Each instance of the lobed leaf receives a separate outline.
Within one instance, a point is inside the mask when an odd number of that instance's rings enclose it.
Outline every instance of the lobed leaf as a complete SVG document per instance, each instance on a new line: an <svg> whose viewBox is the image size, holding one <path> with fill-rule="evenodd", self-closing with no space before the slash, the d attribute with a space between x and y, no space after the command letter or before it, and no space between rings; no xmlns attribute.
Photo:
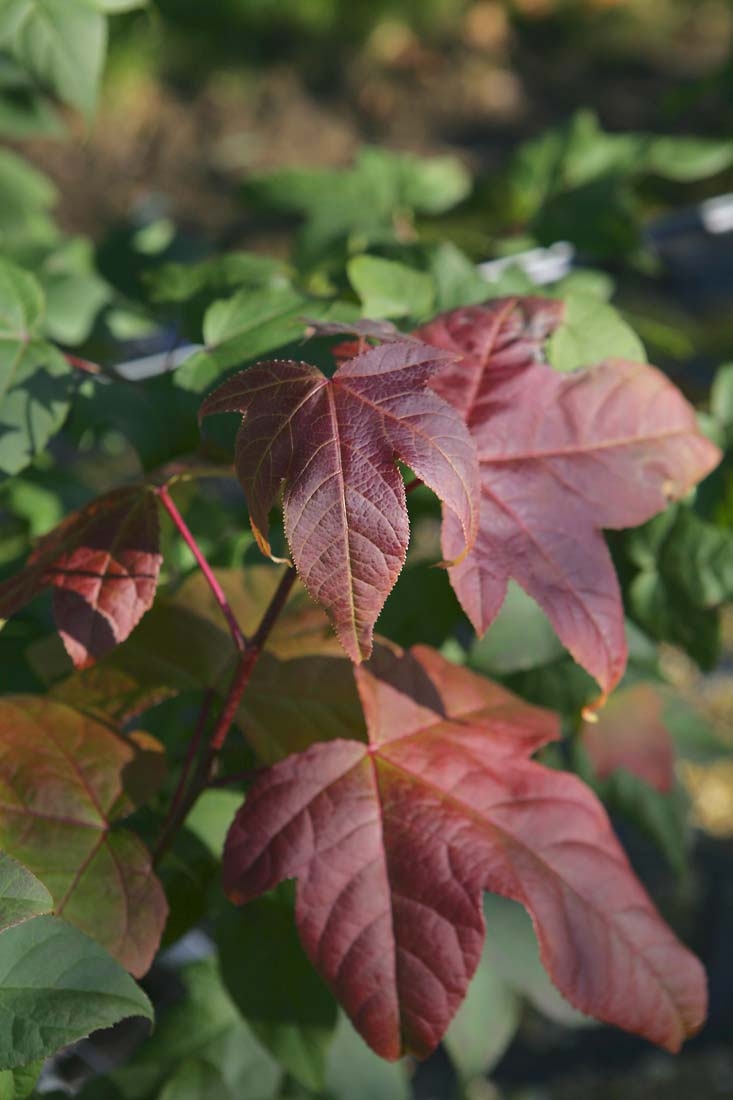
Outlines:
<svg viewBox="0 0 733 1100"><path fill-rule="evenodd" d="M162 558L159 552L157 505L153 491L142 485L113 490L91 502L41 539L23 571L0 584L0 617L9 618L48 586L54 588L54 613L57 626L65 646L76 667L87 667L126 638L153 603Z"/></svg>
<svg viewBox="0 0 733 1100"><path fill-rule="evenodd" d="M407 1050L424 1057L437 1045L464 996L480 957L484 935L481 895L483 888L521 902L533 917L543 964L560 990L580 1011L641 1034L673 1051L702 1025L706 1000L704 971L664 924L635 877L598 800L577 777L546 769L527 757L559 734L556 719L469 672L447 663L436 652L420 647L400 657L381 650L378 659L356 672L368 727L369 744L340 740L317 745L268 769L251 789L228 835L224 860L225 889L234 902L245 903L287 878L298 878L296 917L305 949L367 1042L382 1056L394 1060Z"/></svg>
<svg viewBox="0 0 733 1100"><path fill-rule="evenodd" d="M544 342L561 322L564 307L557 301L516 297L445 314L418 330L417 337L464 357L446 364L430 384L462 413L477 445L481 477L481 510L479 534L473 554L450 571L454 589L479 635L484 632L498 613L511 576L542 606L563 644L608 693L622 676L626 658L622 603L617 578L600 529L636 526L666 507L670 500L682 496L717 464L721 452L698 431L694 410L659 370L617 359L563 376L544 363ZM451 515L444 525L444 554L454 560L462 544Z"/></svg>
<svg viewBox="0 0 733 1100"><path fill-rule="evenodd" d="M36 875L53 896L55 912L103 945L124 966L138 976L147 972L157 948L167 915L165 899L147 851L134 833L112 826L152 795L162 779L163 759L159 744L145 734L138 743L118 736L106 726L54 700L33 696L4 696L0 702L0 847Z"/></svg>
<svg viewBox="0 0 733 1100"><path fill-rule="evenodd" d="M442 499L445 514L454 517L454 558L459 558L474 545L477 517L478 482L474 447L465 426L451 408L427 387L428 380L448 357L409 339L373 348L341 365L331 380L306 362L278 361L260 364L231 378L204 400L200 415L238 410L244 417L237 441L235 465L249 505L251 526L262 551L271 554L267 537L269 513L282 489L285 529L294 562L308 591L327 611L346 653L357 663L371 653L374 624L405 562L409 533L404 484L394 461L397 456Z"/></svg>

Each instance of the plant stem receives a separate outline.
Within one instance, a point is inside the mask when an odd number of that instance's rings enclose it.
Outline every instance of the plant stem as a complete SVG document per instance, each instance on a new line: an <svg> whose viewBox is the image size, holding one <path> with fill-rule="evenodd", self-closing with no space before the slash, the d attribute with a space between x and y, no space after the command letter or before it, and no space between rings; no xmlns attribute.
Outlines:
<svg viewBox="0 0 733 1100"><path fill-rule="evenodd" d="M63 356L70 365L86 373L94 375L98 375L102 373L101 368L96 364L92 362L67 353Z"/></svg>
<svg viewBox="0 0 733 1100"><path fill-rule="evenodd" d="M199 757L198 763L185 794L174 798L155 850L154 860L157 864L169 848L191 809L201 794L210 785L217 758L225 743L255 665L265 645L271 631L284 607L296 578L295 568L288 565L252 639L246 640L215 727L206 749ZM190 746L187 760L195 758L196 750ZM199 718L199 725L202 729L205 724ZM183 791L184 782L178 783ZM195 734L192 743L196 741Z"/></svg>
<svg viewBox="0 0 733 1100"><path fill-rule="evenodd" d="M162 504L170 516L175 526L191 551L205 578L219 607L226 620L235 645L240 652L244 653L248 643L239 625L223 590L212 569L170 495L167 484L156 489L158 496Z"/></svg>
<svg viewBox="0 0 733 1100"><path fill-rule="evenodd" d="M414 478L413 480L406 484L405 488L405 492L409 493L422 486L423 484L422 480L418 478Z"/></svg>

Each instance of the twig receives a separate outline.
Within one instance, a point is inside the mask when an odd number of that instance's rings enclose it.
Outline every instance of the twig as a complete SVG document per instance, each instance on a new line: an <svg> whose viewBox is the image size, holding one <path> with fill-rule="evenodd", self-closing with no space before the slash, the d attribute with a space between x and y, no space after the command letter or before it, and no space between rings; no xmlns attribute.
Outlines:
<svg viewBox="0 0 733 1100"><path fill-rule="evenodd" d="M168 850L178 831L201 794L211 785L213 773L217 758L225 743L255 665L280 614L284 607L296 578L296 570L288 565L255 633L245 644L212 735L205 752L199 756L198 763L185 794L180 799L177 806L172 806L163 827L155 853L156 864Z"/></svg>
<svg viewBox="0 0 733 1100"><path fill-rule="evenodd" d="M170 516L175 526L191 551L205 578L219 607L226 620L236 648L243 654L247 646L247 639L240 627L224 592L212 569L170 495L167 485L163 485L157 489L157 494L163 506Z"/></svg>
<svg viewBox="0 0 733 1100"><path fill-rule="evenodd" d="M69 364L79 370L92 375L98 375L102 373L101 367L93 362L80 358L71 354L65 353L64 357Z"/></svg>

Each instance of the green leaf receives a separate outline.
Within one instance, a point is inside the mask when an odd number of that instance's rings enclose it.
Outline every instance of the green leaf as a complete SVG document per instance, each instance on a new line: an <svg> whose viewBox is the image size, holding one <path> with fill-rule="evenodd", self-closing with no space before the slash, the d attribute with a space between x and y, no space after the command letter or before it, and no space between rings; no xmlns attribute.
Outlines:
<svg viewBox="0 0 733 1100"><path fill-rule="evenodd" d="M337 1003L306 956L295 927L291 888L287 885L238 909L228 906L216 930L222 976L232 999L256 1036L284 1068L306 1087L317 1089L323 1086L326 1073L326 1057L337 1020Z"/></svg>
<svg viewBox="0 0 733 1100"><path fill-rule="evenodd" d="M476 1078L484 1077L500 1059L515 1035L520 1019L521 1000L517 992L509 987L494 964L495 947L489 930L483 954L470 985L467 996L450 1026L444 1040L448 1053L462 1081L467 1084Z"/></svg>
<svg viewBox="0 0 733 1100"><path fill-rule="evenodd" d="M90 1034L94 1030L109 1027L128 1016L141 1016L153 1020L153 1010L146 996L129 975L95 942L58 918L43 916L15 926L0 934L0 1067L8 1069L24 1066Z"/></svg>
<svg viewBox="0 0 733 1100"><path fill-rule="evenodd" d="M42 452L51 436L60 428L67 414L72 389L71 368L60 353L40 337L39 332L44 318L44 300L41 288L33 277L14 265L0 261L0 473L15 474L27 466L35 455Z"/></svg>
<svg viewBox="0 0 733 1100"><path fill-rule="evenodd" d="M11 249L19 244L27 245L28 241L53 239L58 235L48 214L57 200L57 191L52 181L10 150L0 150L0 244Z"/></svg>
<svg viewBox="0 0 733 1100"><path fill-rule="evenodd" d="M593 295L572 294L566 301L566 312L562 323L552 335L547 344L548 359L554 368L561 371L568 371L581 367L586 367L612 357L616 357L638 362L646 362L646 355L640 340L614 308Z"/></svg>
<svg viewBox="0 0 733 1100"><path fill-rule="evenodd" d="M234 1093L217 1067L199 1058L186 1058L158 1095L158 1100L210 1100L213 1096L218 1100L248 1100L256 1095L259 1099L264 1096L260 1091L243 1094L242 1092Z"/></svg>
<svg viewBox="0 0 733 1100"><path fill-rule="evenodd" d="M704 668L713 667L719 651L718 610L722 605L733 600L733 532L722 530L701 518L690 508L680 504L673 507L643 526L627 533L623 538L624 553L636 572L627 583L630 612L651 637L680 645Z"/></svg>
<svg viewBox="0 0 733 1100"><path fill-rule="evenodd" d="M213 853L190 828L186 827L176 836L172 848L167 852L158 869L158 875L167 899L169 912L161 945L164 948L174 943L207 916L210 889L217 880L219 865L216 857L222 852Z"/></svg>
<svg viewBox="0 0 733 1100"><path fill-rule="evenodd" d="M47 254L38 270L38 277L45 293L46 309L43 332L50 339L69 346L74 346L83 342L90 334L95 320L101 308L112 299L112 291L108 284L98 275L95 268L93 247L88 240L80 237L68 239L59 247Z"/></svg>
<svg viewBox="0 0 733 1100"><path fill-rule="evenodd" d="M397 262L370 255L360 255L350 260L347 267L349 281L360 299L364 316L376 319L409 317L416 321L424 319L434 311L434 290L433 281L429 275Z"/></svg>
<svg viewBox="0 0 733 1100"><path fill-rule="evenodd" d="M733 441L733 364L726 364L717 371L712 384L710 396L710 411L715 421L723 428L728 439Z"/></svg>
<svg viewBox="0 0 733 1100"><path fill-rule="evenodd" d="M248 182L246 190L249 197L268 208L296 211L304 216L305 224L300 237L301 252L305 262L313 262L332 243L352 237L358 238L364 247L379 240L395 240L399 221L410 220L417 214L434 215L446 212L467 196L471 187L470 177L459 161L453 157L423 158L366 147L360 153L353 168L329 169L281 170Z"/></svg>
<svg viewBox="0 0 733 1100"><path fill-rule="evenodd" d="M364 1042L355 1030L344 1013L340 1012L337 1028L328 1053L326 1075L326 1094L336 1100L409 1100L411 1092L405 1063L389 1063L378 1057Z"/></svg>
<svg viewBox="0 0 733 1100"><path fill-rule="evenodd" d="M224 989L215 959L208 959L185 966L179 973L185 990L183 998L161 1012L156 1023L156 1030L124 1067L112 1074L112 1080L126 1100L140 1100L141 1096L155 1095L185 1059L193 1059L217 1070L236 1097L245 1100L269 1100L276 1092L281 1073L274 1061L257 1043Z"/></svg>
<svg viewBox="0 0 733 1100"><path fill-rule="evenodd" d="M650 139L643 160L644 168L649 172L670 180L686 183L708 178L721 172L733 164L733 142L729 139L718 140L684 136L665 136Z"/></svg>
<svg viewBox="0 0 733 1100"><path fill-rule="evenodd" d="M434 308L437 313L485 301L492 293L491 285L486 278L482 276L473 262L450 241L445 241L435 246L429 253L429 270L432 275L435 288L435 299Z"/></svg>
<svg viewBox="0 0 733 1100"><path fill-rule="evenodd" d="M567 1026L582 1026L595 1023L569 1004L554 985L540 961L538 945L529 914L520 904L494 894L485 894L484 909L489 947L489 958L499 975L509 987L528 999L532 1005L550 1019Z"/></svg>
<svg viewBox="0 0 733 1100"><path fill-rule="evenodd" d="M26 1100L33 1092L43 1066L43 1060L38 1060L30 1064L13 1069L0 1071L0 1100Z"/></svg>
<svg viewBox="0 0 733 1100"><path fill-rule="evenodd" d="M284 262L261 254L246 252L234 252L192 264L165 264L151 272L146 279L153 300L174 303L185 302L205 291L220 291L239 286L246 286L250 288L284 286L288 283L289 267Z"/></svg>
<svg viewBox="0 0 733 1100"><path fill-rule="evenodd" d="M349 320L356 311L332 302L308 298L288 286L274 286L263 290L244 289L228 299L215 302L207 311L204 322L205 350L196 353L178 368L174 375L176 386L201 394L228 369L242 365L304 336L307 328L307 319Z"/></svg>
<svg viewBox="0 0 733 1100"><path fill-rule="evenodd" d="M28 68L41 85L50 87L61 99L89 115L93 110L106 53L107 31L105 16L91 0L6 0L0 15L0 44L9 47L14 56Z"/></svg>
<svg viewBox="0 0 733 1100"><path fill-rule="evenodd" d="M134 832L112 826L151 796L161 783L164 764L160 744L146 734L125 740L107 727L46 696L5 696L0 699L0 847L37 874L54 898L55 912L99 941L134 974L143 975L150 966L165 923L167 906L147 852Z"/></svg>
<svg viewBox="0 0 733 1100"><path fill-rule="evenodd" d="M53 909L53 899L44 885L29 871L21 864L6 854L0 852L0 933L11 927L29 919L51 913Z"/></svg>

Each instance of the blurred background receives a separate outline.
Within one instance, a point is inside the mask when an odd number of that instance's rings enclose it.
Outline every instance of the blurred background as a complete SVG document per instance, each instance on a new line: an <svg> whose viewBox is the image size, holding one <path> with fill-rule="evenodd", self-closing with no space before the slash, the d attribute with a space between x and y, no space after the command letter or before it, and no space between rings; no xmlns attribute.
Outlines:
<svg viewBox="0 0 733 1100"><path fill-rule="evenodd" d="M465 263L485 265L498 290L521 291L562 281L615 304L642 339L649 354L699 403L715 437L733 447L733 370L720 368L733 360L733 8L730 0L206 0L158 0L110 20L109 56L95 120L42 95L10 54L0 54L0 243L25 262L34 257L52 307L50 336L93 357L133 358L194 336L203 310L160 315L160 302L183 302L169 264L202 261L223 251L245 250L296 263L302 285L313 291L339 284L334 250L371 250L398 262L441 243L441 262L467 278ZM620 813L618 824L635 864L667 916L704 958L711 978L711 1020L704 1033L675 1060L637 1039L580 1021L555 995L539 969L531 930L499 903L487 915L500 943L512 942L511 966L473 988L471 1009L445 1049L415 1072L415 1096L475 1100L646 1100L733 1097L733 554L733 485L729 448L722 472L701 493L693 522L706 525L705 562L687 560L677 541L674 560L664 557L665 529L652 525L612 546L638 628L631 654L639 670L648 658L642 628L661 645L652 655L677 702L663 721L677 752L674 804L618 786L603 795ZM568 691L573 677L559 649L527 656L525 640L543 635L533 610L514 592L514 603L470 661L532 699ZM391 160L374 148L443 159L414 202L386 204L385 223L363 219ZM719 591L698 599L693 574L712 562ZM411 642L404 619L390 627L388 604L384 633ZM31 495L19 521L33 528L40 498ZM655 574L653 615L638 581ZM59 492L65 507L74 502L69 477ZM207 289L236 285L224 272ZM72 476L95 484L90 464ZM663 589L676 612L660 611Z"/></svg>

